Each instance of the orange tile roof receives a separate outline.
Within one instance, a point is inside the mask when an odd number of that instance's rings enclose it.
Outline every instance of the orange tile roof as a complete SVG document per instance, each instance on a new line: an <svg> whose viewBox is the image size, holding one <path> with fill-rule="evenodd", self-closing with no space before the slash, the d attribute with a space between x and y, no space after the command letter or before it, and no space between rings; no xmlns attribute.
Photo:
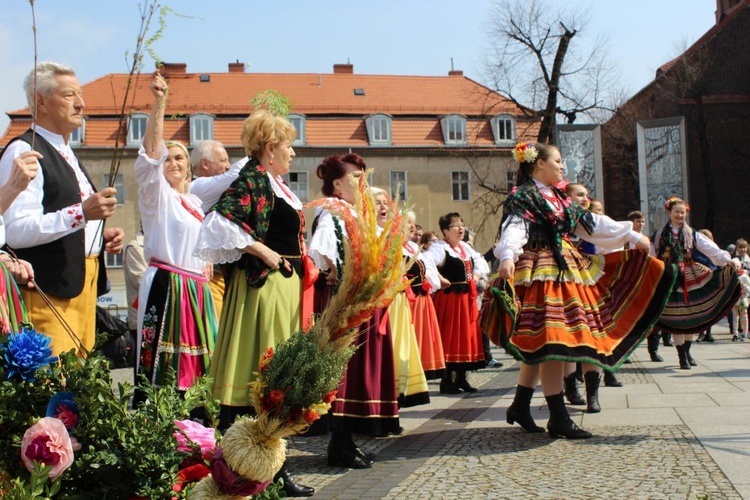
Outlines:
<svg viewBox="0 0 750 500"><path fill-rule="evenodd" d="M238 146L242 121L252 110L250 101L258 93L271 88L289 97L293 105L293 112L306 115L306 144L312 146L369 146L363 117L373 113L384 113L392 115L393 146L444 146L438 117L447 114L462 114L467 116L467 137L469 145L494 146L491 129L485 117L481 119L485 125L476 132L472 118L506 114L522 117L521 111L514 103L463 75L434 76L361 75L350 73L318 74L263 74L231 73L169 73L167 77L170 85L165 136L187 142L189 138L188 116L198 112L215 115L215 137L229 146ZM112 145L116 129L116 119L125 93L127 74L109 74L83 85L87 119L85 145L107 147ZM150 76L144 74L137 77L128 99L134 111L149 113L153 99L149 90ZM12 123L0 140L0 145L27 128L28 108L9 113ZM364 89L364 95L356 96L353 89ZM209 82L200 82L201 75L208 75Z"/></svg>
<svg viewBox="0 0 750 500"><path fill-rule="evenodd" d="M520 112L515 105L498 94L466 77L454 76L413 76L334 74L187 73L168 75L170 90L167 114L205 112L216 114L232 114L247 115L251 110L250 101L257 93L269 89L277 90L290 98L293 104L293 112L316 114L353 114L388 113L394 115L432 115L454 113L477 115L508 113L516 115ZM127 74L109 74L83 85L86 113L90 115L117 114L125 92L127 80ZM149 75L139 75L130 94L134 109L148 112L153 100L148 88L150 80ZM354 88L362 88L366 95L354 96ZM28 108L9 113L12 115L28 114ZM209 75L210 81L200 82L200 75Z"/></svg>

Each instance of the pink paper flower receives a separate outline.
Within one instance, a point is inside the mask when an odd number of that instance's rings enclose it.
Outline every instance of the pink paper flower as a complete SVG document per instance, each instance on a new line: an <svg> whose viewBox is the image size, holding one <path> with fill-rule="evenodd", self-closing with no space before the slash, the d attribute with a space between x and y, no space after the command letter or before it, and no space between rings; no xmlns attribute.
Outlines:
<svg viewBox="0 0 750 500"><path fill-rule="evenodd" d="M33 471L34 461L38 462L44 465L53 466L49 476L53 480L57 479L65 470L71 466L74 460L73 445L66 428L62 421L53 417L44 417L26 431L22 440L21 453L23 461L29 471Z"/></svg>
<svg viewBox="0 0 750 500"><path fill-rule="evenodd" d="M216 447L215 429L209 428L191 420L183 420L181 421L175 420L174 423L182 432L177 431L172 434L178 443L178 451L192 452L192 448L190 447L189 442L197 444L200 448L202 454L205 459L210 459Z"/></svg>

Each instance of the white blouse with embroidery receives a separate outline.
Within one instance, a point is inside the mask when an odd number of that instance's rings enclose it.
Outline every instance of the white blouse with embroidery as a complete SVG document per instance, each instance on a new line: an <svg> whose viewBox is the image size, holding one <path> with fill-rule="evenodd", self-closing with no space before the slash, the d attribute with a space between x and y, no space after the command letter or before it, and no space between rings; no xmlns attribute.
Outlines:
<svg viewBox="0 0 750 500"><path fill-rule="evenodd" d="M205 261L194 256L192 252L193 244L196 240L202 223L195 214L202 217L201 202L196 196L189 194L180 194L172 188L163 173L163 164L169 154L166 146L162 142L160 160L154 160L147 155L142 145L139 151L139 155L135 162L135 172L138 183L139 209L141 214L144 237L144 256L148 262L152 257L202 275ZM191 207L189 211L185 206Z"/></svg>
<svg viewBox="0 0 750 500"><path fill-rule="evenodd" d="M433 259L427 251L419 251L419 245L411 241L407 241L404 245L409 248L404 248L403 255L410 258L417 254L417 260L418 260L424 263L425 271L425 277L431 286L431 291L436 291L440 289L440 284L439 273Z"/></svg>
<svg viewBox="0 0 750 500"><path fill-rule="evenodd" d="M256 240L235 223L215 211L207 215L202 225L194 251L195 255L217 264L234 262L240 259L244 253L245 248L254 244ZM282 180L267 172L274 195L278 198L283 198L294 210L301 210L303 205L297 196L290 190L281 186Z"/></svg>
<svg viewBox="0 0 750 500"><path fill-rule="evenodd" d="M446 252L452 256L464 260L469 260L463 258L453 247L444 240L439 240L433 243L425 253L433 262L436 267L440 267L444 264L446 257ZM462 241L458 243L465 255L473 261L473 265L474 273L478 274L482 277L487 277L490 271L488 263L483 256L466 243ZM439 285L436 290L440 288Z"/></svg>
<svg viewBox="0 0 750 500"><path fill-rule="evenodd" d="M591 235L579 223L574 230L574 235L597 246L597 254L600 248L605 254L608 250L614 250L622 247L629 242L633 247L640 239L642 235L632 229L632 221L618 222L606 216L591 213L593 221L593 230ZM515 263L523 252L523 247L528 241L528 221L517 215L510 215L503 224L501 239L495 246L493 254L501 261L512 258ZM551 188L534 180L536 185L544 195L552 196ZM551 207L555 208L548 200L547 202Z"/></svg>

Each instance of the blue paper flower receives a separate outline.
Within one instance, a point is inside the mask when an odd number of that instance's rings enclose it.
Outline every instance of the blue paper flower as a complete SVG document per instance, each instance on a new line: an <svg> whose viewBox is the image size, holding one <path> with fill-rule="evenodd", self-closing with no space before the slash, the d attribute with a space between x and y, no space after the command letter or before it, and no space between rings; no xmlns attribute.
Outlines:
<svg viewBox="0 0 750 500"><path fill-rule="evenodd" d="M59 392L53 396L48 404L45 416L57 418L63 422L65 426L69 431L77 425L79 418L79 412L77 404L75 401L75 395L71 392Z"/></svg>
<svg viewBox="0 0 750 500"><path fill-rule="evenodd" d="M51 338L38 332L34 329L25 328L19 333L10 334L7 344L3 347L2 358L7 379L18 376L25 381L35 381L35 372L42 367L57 362L58 358L51 356L52 352L50 345Z"/></svg>

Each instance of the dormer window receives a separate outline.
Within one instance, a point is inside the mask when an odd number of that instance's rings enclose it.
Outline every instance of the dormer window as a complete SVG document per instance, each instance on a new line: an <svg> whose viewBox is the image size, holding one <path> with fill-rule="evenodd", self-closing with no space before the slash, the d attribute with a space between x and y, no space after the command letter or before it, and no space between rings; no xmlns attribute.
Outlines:
<svg viewBox="0 0 750 500"><path fill-rule="evenodd" d="M212 140L214 136L214 117L207 114L199 113L191 116L189 120L190 134L190 142L191 146L194 146L200 142L206 140Z"/></svg>
<svg viewBox="0 0 750 500"><path fill-rule="evenodd" d="M300 145L304 145L306 141L305 127L306 123L305 116L298 114L289 114L287 118L291 124L295 127L297 134L296 138L293 143L294 146Z"/></svg>
<svg viewBox="0 0 750 500"><path fill-rule="evenodd" d="M139 147L144 137L148 118L148 115L143 113L133 113L128 120L128 128L127 145L131 147Z"/></svg>
<svg viewBox="0 0 750 500"><path fill-rule="evenodd" d="M389 115L381 114L369 115L365 120L370 145L392 145L392 140L391 118Z"/></svg>
<svg viewBox="0 0 750 500"><path fill-rule="evenodd" d="M444 142L447 145L459 145L466 144L466 118L461 115L449 115L441 118L441 126L443 134Z"/></svg>
<svg viewBox="0 0 750 500"><path fill-rule="evenodd" d="M491 118L491 125L496 145L508 145L512 146L515 145L516 136L515 131L515 119L510 115L499 115Z"/></svg>
<svg viewBox="0 0 750 500"><path fill-rule="evenodd" d="M84 118L82 125L73 131L70 136L69 141L69 146L79 146L83 143L85 136L85 128L86 122Z"/></svg>

